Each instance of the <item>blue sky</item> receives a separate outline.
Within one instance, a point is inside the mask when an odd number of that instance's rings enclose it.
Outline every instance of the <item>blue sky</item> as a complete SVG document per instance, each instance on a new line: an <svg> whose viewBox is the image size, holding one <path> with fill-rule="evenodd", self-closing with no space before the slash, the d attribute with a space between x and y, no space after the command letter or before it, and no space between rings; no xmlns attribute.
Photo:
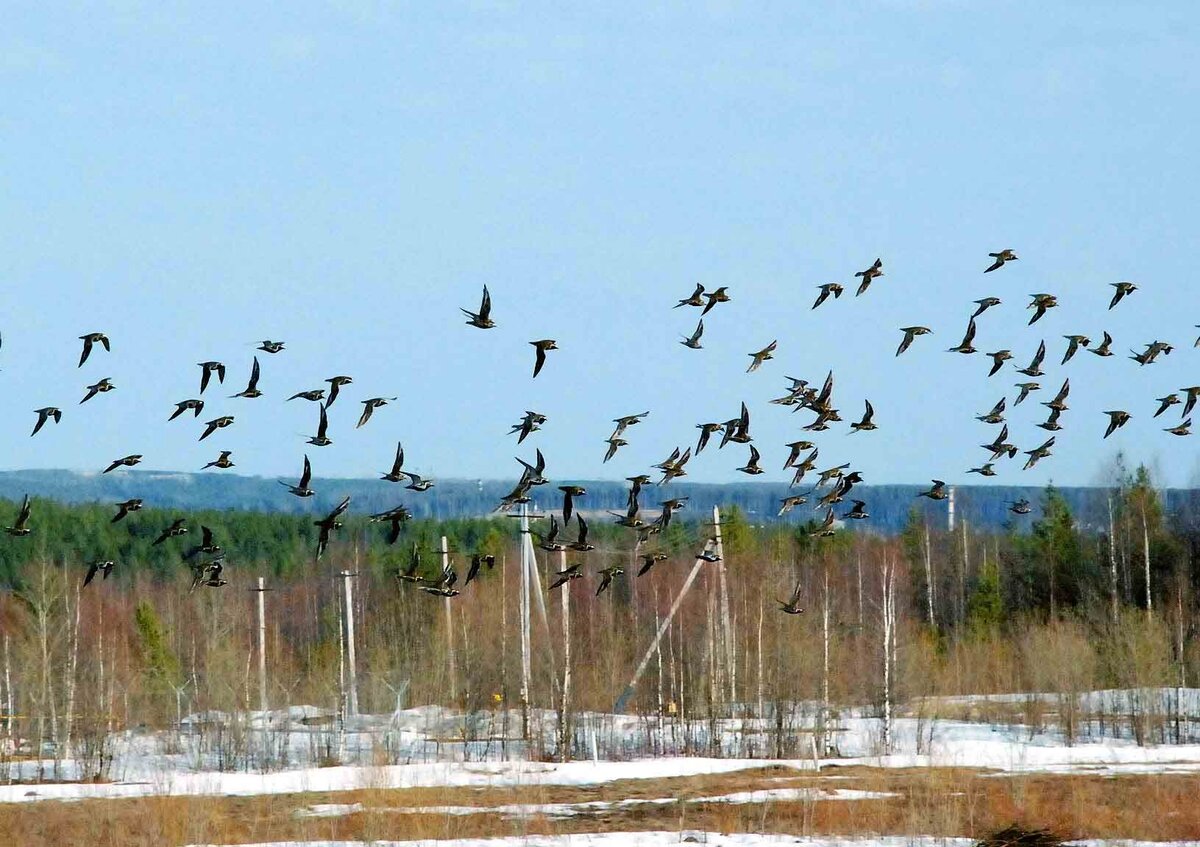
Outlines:
<svg viewBox="0 0 1200 847"><path fill-rule="evenodd" d="M396 439L404 440L411 468L446 477L505 477L540 445L556 478L629 476L695 439L695 423L732 417L747 400L768 480L782 481L783 447L810 417L765 404L792 377L838 377L835 399L848 423L871 398L880 430L849 436L843 424L819 436L822 466L851 461L872 482L965 481L994 431L972 420L1023 379L1010 368L987 380L988 360L942 353L960 338L974 299L995 294L1005 303L982 318L977 346L1029 358L1042 337L1050 348L1043 401L1067 374L1074 388L1054 456L1026 474L1005 463L998 483L1093 483L1116 449L1156 465L1169 485L1197 480L1197 440L1163 434L1178 413L1151 421L1155 397L1200 381L1195 278L1197 15L1191 3L1069 4L955 2L801 3L420 4L346 1L243 9L246 4L14 3L1 33L0 266L5 282L0 379L6 401L2 466L101 469L114 457L140 451L148 468L194 470L229 448L241 473L294 475L307 448L319 476L361 476L387 469ZM196 421L165 423L174 402L197 395L200 360L228 363L225 391L207 390L204 419L234 413L236 425L198 445ZM342 372L356 379L331 410L333 447L308 448L316 407L282 399ZM702 352L679 347L699 310L669 308L696 284L728 285L734 300L709 314ZM820 283L851 279L879 255L887 272L867 293L808 310ZM1082 355L1061 369L1062 334L1109 330L1121 357ZM688 466L695 481L740 480L746 449L732 446ZM244 387L257 339L284 339L287 352L263 357L262 399L220 400ZM614 416L652 410L614 462L599 464ZM1026 450L1043 441L1042 407L1028 401L1011 416L1013 440ZM466 328L457 309L476 306L484 282L493 290L497 330ZM1157 337L1177 344L1175 354L1143 370L1123 356ZM528 408L551 418L519 452L506 429ZM76 370L79 334L106 330L114 349ZM1027 329L1029 293L1053 291L1063 305ZM357 432L358 399L379 395L400 397ZM559 339L545 372L533 382L531 338ZM64 421L29 440L36 407L62 405ZM892 354L907 323L935 329L898 360ZM1104 443L1105 408L1130 410L1135 420ZM778 338L778 358L747 376L748 353ZM987 252L1012 246L1022 260L986 277ZM1110 282L1132 279L1142 289L1109 313ZM85 384L110 375L119 389L79 407Z"/></svg>

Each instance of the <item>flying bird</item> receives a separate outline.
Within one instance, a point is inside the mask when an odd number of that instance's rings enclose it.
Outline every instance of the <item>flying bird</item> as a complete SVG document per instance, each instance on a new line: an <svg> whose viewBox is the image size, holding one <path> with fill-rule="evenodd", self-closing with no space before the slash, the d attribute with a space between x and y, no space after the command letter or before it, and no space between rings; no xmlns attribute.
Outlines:
<svg viewBox="0 0 1200 847"><path fill-rule="evenodd" d="M1158 409L1153 416L1155 418L1159 416L1171 406L1182 403L1177 394L1172 393L1160 398L1156 398L1160 405Z"/></svg>
<svg viewBox="0 0 1200 847"><path fill-rule="evenodd" d="M483 288L482 298L478 313L472 312L466 309L460 309L469 319L466 324L482 329L489 329L496 326L495 322L491 319L492 304L490 294L486 285Z"/></svg>
<svg viewBox="0 0 1200 847"><path fill-rule="evenodd" d="M721 286L714 291L705 295L707 302L702 311L701 316L705 315L714 308L717 303L723 303L730 302L731 299L727 292L728 290L726 286Z"/></svg>
<svg viewBox="0 0 1200 847"><path fill-rule="evenodd" d="M1027 499L1021 498L1011 504L1009 510L1014 513L1020 515L1024 515L1029 514L1032 510L1030 503Z"/></svg>
<svg viewBox="0 0 1200 847"><path fill-rule="evenodd" d="M842 515L842 519L861 520L871 517L865 510L866 505L865 501L857 500L851 500L852 506L850 511Z"/></svg>
<svg viewBox="0 0 1200 847"><path fill-rule="evenodd" d="M132 454L115 460L101 473L106 474L119 467L131 467L139 463L142 458L142 454Z"/></svg>
<svg viewBox="0 0 1200 847"><path fill-rule="evenodd" d="M1045 314L1048 309L1056 307L1058 304L1056 297L1050 294L1041 293L1030 295L1033 299L1027 308L1036 310L1034 314L1029 321L1028 325L1035 323Z"/></svg>
<svg viewBox="0 0 1200 847"><path fill-rule="evenodd" d="M168 419L168 421L174 420L190 409L193 413L194 417L198 417L204 407L204 401L201 399L189 399L175 403L175 410Z"/></svg>
<svg viewBox="0 0 1200 847"><path fill-rule="evenodd" d="M110 378L106 377L94 384L87 386L87 392L83 399L79 402L81 404L86 402L99 393L106 393L115 389L116 385L111 382Z"/></svg>
<svg viewBox="0 0 1200 847"><path fill-rule="evenodd" d="M1198 396L1200 398L1200 385L1179 389L1185 393L1186 401L1180 416L1182 418L1187 418L1196 405Z"/></svg>
<svg viewBox="0 0 1200 847"><path fill-rule="evenodd" d="M364 409L355 428L360 428L370 420L374 410L385 405L390 401L396 401L396 397L387 398L378 397L360 401L364 404Z"/></svg>
<svg viewBox="0 0 1200 847"><path fill-rule="evenodd" d="M948 494L945 490L946 483L940 480L934 479L932 487L927 491L920 492L918 496L928 497L933 500L943 500L948 498Z"/></svg>
<svg viewBox="0 0 1200 847"><path fill-rule="evenodd" d="M329 392L328 399L325 404L326 407L331 406L334 402L339 394L340 387L352 383L353 379L350 376L340 375L324 380L331 385Z"/></svg>
<svg viewBox="0 0 1200 847"><path fill-rule="evenodd" d="M547 590L551 591L561 587L572 580L583 578L582 567L583 563L575 563L570 565L564 570L556 572L556 580L550 584Z"/></svg>
<svg viewBox="0 0 1200 847"><path fill-rule="evenodd" d="M680 341L681 344L692 349L703 349L699 341L703 334L704 330L703 320L701 319L698 323L697 327L691 337L684 337L684 340Z"/></svg>
<svg viewBox="0 0 1200 847"><path fill-rule="evenodd" d="M268 340L263 340L256 349L267 353L274 354L281 352L284 348L284 342Z"/></svg>
<svg viewBox="0 0 1200 847"><path fill-rule="evenodd" d="M1109 416L1109 424L1103 437L1106 439L1110 435L1116 430L1125 425L1131 419L1131 415L1127 412L1122 410L1105 411L1105 414Z"/></svg>
<svg viewBox="0 0 1200 847"><path fill-rule="evenodd" d="M649 411L637 414L623 416L613 420L616 425L611 438L619 438L629 426L636 425L649 415Z"/></svg>
<svg viewBox="0 0 1200 847"><path fill-rule="evenodd" d="M1005 362L1013 358L1011 351L1006 349L987 354L994 361L988 374L989 378L999 371Z"/></svg>
<svg viewBox="0 0 1200 847"><path fill-rule="evenodd" d="M989 273L1003 267L1006 262L1011 261L1018 260L1019 258L1012 249L1005 249L999 252L987 254L995 260L990 266L985 269L984 273Z"/></svg>
<svg viewBox="0 0 1200 847"><path fill-rule="evenodd" d="M1110 349L1113 340L1111 336L1108 332L1104 331L1103 336L1102 343L1096 347L1088 349L1090 352L1102 357L1109 357L1113 355Z"/></svg>
<svg viewBox="0 0 1200 847"><path fill-rule="evenodd" d="M852 432L869 431L877 429L877 425L873 422L874 410L872 405L869 400L865 400L865 411L863 417L860 421L851 423L850 425Z"/></svg>
<svg viewBox="0 0 1200 847"><path fill-rule="evenodd" d="M692 295L685 299L680 300L673 308L678 308L682 306L703 307L704 303L703 296L705 292L705 286L698 283Z"/></svg>
<svg viewBox="0 0 1200 847"><path fill-rule="evenodd" d="M759 465L760 455L758 450L751 444L749 448L751 454L746 466L736 469L749 475L758 475L764 473L763 469Z"/></svg>
<svg viewBox="0 0 1200 847"><path fill-rule="evenodd" d="M796 615L804 613L804 608L800 605L803 587L802 581L798 581L795 586L790 599L787 601L777 600L781 611L790 615Z"/></svg>
<svg viewBox="0 0 1200 847"><path fill-rule="evenodd" d="M327 436L328 423L327 404L321 404L319 408L319 423L316 435L309 439L307 443L317 446L327 446L333 443Z"/></svg>
<svg viewBox="0 0 1200 847"><path fill-rule="evenodd" d="M198 364L202 369L202 373L200 387L200 393L203 394L209 383L212 375L216 373L219 383L223 384L227 367L223 363L216 361L207 361Z"/></svg>
<svg viewBox="0 0 1200 847"><path fill-rule="evenodd" d="M839 299L844 289L842 285L836 282L832 283L823 284L819 286L820 292L811 308L815 309L827 300L832 295L835 299Z"/></svg>
<svg viewBox="0 0 1200 847"><path fill-rule="evenodd" d="M85 587L93 580L97 573L102 573L102 579L106 580L115 565L114 561L93 561L89 566L82 585Z"/></svg>
<svg viewBox="0 0 1200 847"><path fill-rule="evenodd" d="M402 525L412 518L412 514L405 506L401 505L386 511L369 516L369 522L386 522L391 526L386 538L387 544L392 545L398 540ZM467 577L469 583L471 577Z"/></svg>
<svg viewBox="0 0 1200 847"><path fill-rule="evenodd" d="M319 529L316 558L320 559L328 545L332 532L340 528L343 524L338 519L347 511L350 501L350 497L348 494L330 513L320 520L313 522Z"/></svg>
<svg viewBox="0 0 1200 847"><path fill-rule="evenodd" d="M976 311L972 314L971 318L977 318L990 308L1001 304L1002 301L998 298L993 296L989 296L981 299L973 301L978 307Z"/></svg>
<svg viewBox="0 0 1200 847"><path fill-rule="evenodd" d="M605 441L609 446L602 463L606 463L613 458L620 447L627 446L628 442L626 440L619 438L610 438Z"/></svg>
<svg viewBox="0 0 1200 847"><path fill-rule="evenodd" d="M1034 450L1025 451L1029 458L1024 466L1023 470L1028 470L1034 467L1040 459L1044 458L1051 455L1050 448L1055 444L1055 437L1053 436Z"/></svg>
<svg viewBox="0 0 1200 847"><path fill-rule="evenodd" d="M405 486L406 489L418 492L424 492L434 486L434 481L411 472L405 472L404 475L410 479L409 484Z"/></svg>
<svg viewBox="0 0 1200 847"><path fill-rule="evenodd" d="M296 485L292 485L284 481L280 480L280 484L288 488L289 493L302 498L314 496L315 492L310 486L312 475L310 460L305 454L302 473Z"/></svg>
<svg viewBox="0 0 1200 847"><path fill-rule="evenodd" d="M780 501L780 508L776 516L781 516L790 512L795 508L807 502L807 497L800 495L784 497Z"/></svg>
<svg viewBox="0 0 1200 847"><path fill-rule="evenodd" d="M1115 283L1109 283L1116 289L1108 308L1110 310L1116 306L1123 298L1137 290L1137 286L1129 282L1119 282Z"/></svg>
<svg viewBox="0 0 1200 847"><path fill-rule="evenodd" d="M624 574L624 568L618 565L614 565L609 567L601 569L597 572L601 577L601 582L595 594L596 597L605 592L611 585L615 577Z"/></svg>
<svg viewBox="0 0 1200 847"><path fill-rule="evenodd" d="M38 414L38 419L31 433L31 437L37 434L46 423L48 419L52 418L57 425L61 421L62 411L56 407L45 407L34 411Z"/></svg>
<svg viewBox="0 0 1200 847"><path fill-rule="evenodd" d="M655 553L653 554L642 554L640 557L642 564L636 575L638 577L645 576L657 563L668 560L669 556L663 553Z"/></svg>
<svg viewBox="0 0 1200 847"><path fill-rule="evenodd" d="M197 441L203 441L217 430L225 428L231 425L234 421L234 416L230 415L225 415L206 422L205 429Z"/></svg>
<svg viewBox="0 0 1200 847"><path fill-rule="evenodd" d="M218 458L206 464L201 470L207 469L211 467L215 467L219 469L226 469L234 467L235 463L230 460L231 452L233 451L225 450L220 452Z"/></svg>
<svg viewBox="0 0 1200 847"><path fill-rule="evenodd" d="M929 334L932 332L929 328L920 326L901 327L904 336L897 350L895 355L898 356L907 350L911 345L917 336Z"/></svg>
<svg viewBox="0 0 1200 847"><path fill-rule="evenodd" d="M1167 432L1179 436L1185 436L1190 434L1190 427L1192 422L1192 418L1188 418L1179 425L1174 427L1163 429Z"/></svg>
<svg viewBox="0 0 1200 847"><path fill-rule="evenodd" d="M78 367L82 367L89 357L92 351L94 344L98 343L102 345L106 351L111 352L110 343L108 337L102 332L92 332L79 337L83 344L81 355L79 362Z"/></svg>
<svg viewBox="0 0 1200 847"><path fill-rule="evenodd" d="M154 546L161 544L169 538L176 537L187 534L188 530L185 525L187 519L183 518L177 518L166 528L160 533L152 544Z"/></svg>
<svg viewBox="0 0 1200 847"><path fill-rule="evenodd" d="M509 434L518 434L518 444L522 443L528 436L534 432L539 431L541 427L548 419L545 415L532 411L526 411L521 421L511 427Z"/></svg>
<svg viewBox="0 0 1200 847"><path fill-rule="evenodd" d="M1020 389L1020 393L1014 402L1014 407L1019 404L1033 391L1040 390L1040 384L1036 382L1017 383L1016 386Z"/></svg>
<svg viewBox="0 0 1200 847"><path fill-rule="evenodd" d="M987 424L1003 424L1005 419L1003 414L1006 408L1006 398L1002 397L992 408L988 413L981 415L977 415L976 419Z"/></svg>
<svg viewBox="0 0 1200 847"><path fill-rule="evenodd" d="M5 529L6 533L11 536L18 537L28 536L33 531L28 527L31 511L31 503L29 495L25 494L18 516L13 525Z"/></svg>
<svg viewBox="0 0 1200 847"><path fill-rule="evenodd" d="M398 483L403 481L405 476L402 470L404 462L404 453L401 442L398 442L394 459L392 466L389 472L384 473L381 477L382 480Z"/></svg>
<svg viewBox="0 0 1200 847"><path fill-rule="evenodd" d="M856 297L864 293L875 279L884 275L882 261L878 257L873 264L865 270L856 273L854 277L860 277L862 280L856 292Z"/></svg>
<svg viewBox="0 0 1200 847"><path fill-rule="evenodd" d="M588 552L594 549L594 545L589 544L587 540L588 536L588 525L581 514L577 513L575 515L577 526L577 537L575 541L569 542L567 545L569 549L579 552ZM563 525L566 526L566 520Z"/></svg>
<svg viewBox="0 0 1200 847"><path fill-rule="evenodd" d="M142 498L134 498L118 503L117 502L118 511L115 516L111 519L110 523L116 523L122 520L129 514L133 512L138 511L142 508L143 502Z"/></svg>
<svg viewBox="0 0 1200 847"><path fill-rule="evenodd" d="M259 397L263 394L257 387L260 376L260 366L257 357L254 357L251 373L246 389L232 396L251 399Z"/></svg>
<svg viewBox="0 0 1200 847"><path fill-rule="evenodd" d="M324 400L325 394L325 389L313 389L315 390L302 391L295 394L288 398L288 401L296 399L304 399L313 402L320 402Z"/></svg>
<svg viewBox="0 0 1200 847"><path fill-rule="evenodd" d="M542 339L528 342L535 347L535 363L533 373L533 378L536 378L541 371L545 364L547 351L559 349L554 339Z"/></svg>
<svg viewBox="0 0 1200 847"><path fill-rule="evenodd" d="M977 473L985 477L995 476L996 473L991 462L987 462L981 467L971 469L966 473Z"/></svg>
<svg viewBox="0 0 1200 847"><path fill-rule="evenodd" d="M950 348L947 352L954 352L964 354L973 354L977 350L971 345L976 334L976 325L974 317L969 319L969 324L962 341L958 346Z"/></svg>
<svg viewBox="0 0 1200 847"><path fill-rule="evenodd" d="M1071 360L1079 350L1080 346L1087 350L1087 346L1093 341L1085 335L1064 335L1063 338L1067 339L1067 352L1063 356L1061 364L1065 364Z"/></svg>
<svg viewBox="0 0 1200 847"><path fill-rule="evenodd" d="M773 358L773 354L777 347L777 341L774 340L760 351L748 354L753 359L747 370L748 373L758 370L762 363Z"/></svg>
<svg viewBox="0 0 1200 847"><path fill-rule="evenodd" d="M580 486L574 485L566 485L558 487L563 494L563 503L562 510L564 527L570 522L574 507L574 498L586 495L586 489Z"/></svg>

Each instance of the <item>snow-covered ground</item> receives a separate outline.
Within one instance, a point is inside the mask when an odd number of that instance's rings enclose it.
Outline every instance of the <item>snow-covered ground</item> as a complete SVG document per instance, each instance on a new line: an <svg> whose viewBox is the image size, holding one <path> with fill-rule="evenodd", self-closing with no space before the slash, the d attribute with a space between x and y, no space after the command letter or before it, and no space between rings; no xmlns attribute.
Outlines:
<svg viewBox="0 0 1200 847"><path fill-rule="evenodd" d="M373 841L370 847L516 847L671 847L682 844L706 845L710 847L781 847L786 844L795 847L971 847L974 843L971 839L923 837L882 837L860 838L806 837L777 834L723 833L694 831L647 831L641 832L585 833L544 836L538 835L508 837L411 841ZM1193 847L1200 844L1196 841L1158 842L1113 840L1066 842L1074 847ZM275 842L240 846L245 847L362 847L362 842L330 841L307 841L303 842ZM191 845L191 847L220 847L216 845Z"/></svg>

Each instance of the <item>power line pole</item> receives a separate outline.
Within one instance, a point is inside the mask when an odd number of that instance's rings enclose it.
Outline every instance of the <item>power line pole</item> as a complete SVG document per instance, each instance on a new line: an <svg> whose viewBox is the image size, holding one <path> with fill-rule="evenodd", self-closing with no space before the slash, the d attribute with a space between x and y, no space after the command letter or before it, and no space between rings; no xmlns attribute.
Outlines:
<svg viewBox="0 0 1200 847"><path fill-rule="evenodd" d="M346 630L346 655L348 675L346 699L346 710L348 715L355 716L358 712L354 614L351 579L358 574L344 570L339 573L343 580Z"/></svg>
<svg viewBox="0 0 1200 847"><path fill-rule="evenodd" d="M456 662L451 601L450 596L443 598L447 634L448 668L450 683L450 694L452 702L457 700ZM443 535L441 539L440 553L443 577L449 573L449 555L447 537Z"/></svg>
<svg viewBox="0 0 1200 847"><path fill-rule="evenodd" d="M529 739L530 685L531 668L529 572L531 567L530 558L529 519L527 503L521 503L520 508L520 532L521 536L520 565L520 630L522 675L520 694L522 710L522 737L527 743Z"/></svg>
<svg viewBox="0 0 1200 847"><path fill-rule="evenodd" d="M571 580L561 587L561 611L563 635L564 667L561 697L560 738L560 760L566 762L569 758L570 736L569 720L571 673L571 665L570 598ZM559 550L559 571L566 570L566 550Z"/></svg>
<svg viewBox="0 0 1200 847"><path fill-rule="evenodd" d="M251 589L257 593L256 603L257 609L257 635L259 682L259 708L264 712L268 710L266 664L266 641L265 600L264 595L267 590L264 586L264 578L260 576L257 580L257 588Z"/></svg>
<svg viewBox="0 0 1200 847"><path fill-rule="evenodd" d="M718 572L721 600L721 617L722 639L725 650L726 675L729 682L729 697L731 703L736 702L736 645L733 638L722 534L719 506L713 506L713 519L716 553L719 559Z"/></svg>

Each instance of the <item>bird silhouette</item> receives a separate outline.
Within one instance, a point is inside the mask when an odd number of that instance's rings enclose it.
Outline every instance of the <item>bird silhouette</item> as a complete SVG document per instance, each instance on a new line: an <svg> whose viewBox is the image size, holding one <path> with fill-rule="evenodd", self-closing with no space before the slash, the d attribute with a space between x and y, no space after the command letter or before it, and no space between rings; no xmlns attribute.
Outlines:
<svg viewBox="0 0 1200 847"><path fill-rule="evenodd" d="M267 353L274 354L281 352L284 348L284 342L268 340L263 340L256 349Z"/></svg>
<svg viewBox="0 0 1200 847"><path fill-rule="evenodd" d="M1131 419L1131 415L1127 412L1122 410L1105 411L1105 414L1109 416L1109 423L1104 435L1105 439L1110 436L1113 432L1126 424Z"/></svg>
<svg viewBox="0 0 1200 847"><path fill-rule="evenodd" d="M1034 314L1029 320L1028 325L1032 325L1042 318L1049 309L1059 305L1055 296L1050 294L1040 293L1031 295L1032 300L1027 308L1036 310Z"/></svg>
<svg viewBox="0 0 1200 847"><path fill-rule="evenodd" d="M460 309L469 319L466 324L482 329L490 329L496 326L495 322L491 319L492 303L490 294L486 285L483 288L481 304L479 308L479 312L472 312L466 309Z"/></svg>
<svg viewBox="0 0 1200 847"><path fill-rule="evenodd" d="M861 278L861 282L856 292L856 297L864 294L873 281L884 274L882 269L883 265L881 259L877 258L871 266L864 270L856 273L855 277Z"/></svg>
<svg viewBox="0 0 1200 847"><path fill-rule="evenodd" d="M1113 308L1123 299L1137 289L1137 286L1129 282L1109 283L1116 289L1108 307L1109 311Z"/></svg>
<svg viewBox="0 0 1200 847"><path fill-rule="evenodd" d="M251 399L259 397L263 394L257 387L260 376L260 366L257 357L254 357L252 367L251 374L249 378L247 387L243 391L231 396Z"/></svg>
<svg viewBox="0 0 1200 847"><path fill-rule="evenodd" d="M316 435L308 439L307 443L317 446L330 446L333 442L327 436L328 423L327 404L321 404L319 408L319 422Z"/></svg>
<svg viewBox="0 0 1200 847"><path fill-rule="evenodd" d="M29 495L25 494L17 517L12 526L6 528L5 531L8 535L16 537L22 537L30 535L32 531L28 524L31 514L31 503Z"/></svg>
<svg viewBox="0 0 1200 847"><path fill-rule="evenodd" d="M904 352L910 347L917 336L929 334L933 331L928 328L923 326L901 327L904 336L894 355L898 356Z"/></svg>
<svg viewBox="0 0 1200 847"><path fill-rule="evenodd" d="M143 498L134 498L118 503L117 502L118 511L115 516L111 519L110 523L116 523L122 520L129 514L133 512L138 511L142 508L143 502Z"/></svg>
<svg viewBox="0 0 1200 847"><path fill-rule="evenodd" d="M328 399L325 403L326 408L330 406L335 402L341 387L353 383L353 378L343 375L339 375L324 380L330 384Z"/></svg>
<svg viewBox="0 0 1200 847"><path fill-rule="evenodd" d="M215 467L221 469L226 469L234 467L235 463L230 460L231 452L233 451L225 450L220 452L218 458L206 464L201 470L205 470L211 467Z"/></svg>
<svg viewBox="0 0 1200 847"><path fill-rule="evenodd" d="M79 337L83 343L81 356L77 367L82 367L89 357L95 344L98 343L102 345L107 353L111 351L109 338L102 332L92 332Z"/></svg>
<svg viewBox="0 0 1200 847"><path fill-rule="evenodd" d="M1007 262L1018 260L1019 258L1012 249L1005 249L997 252L987 254L995 260L991 265L984 270L984 273L989 273L1003 267Z"/></svg>
<svg viewBox="0 0 1200 847"><path fill-rule="evenodd" d="M1031 361L1030 365L1025 368L1018 369L1018 372L1027 376L1036 378L1045 375L1041 369L1041 365L1044 361L1046 354L1046 348L1044 340L1042 340Z"/></svg>
<svg viewBox="0 0 1200 847"><path fill-rule="evenodd" d="M949 348L948 352L954 352L964 354L972 354L977 351L972 345L976 332L976 324L973 316L969 321L968 327L964 335L963 339L958 346Z"/></svg>
<svg viewBox="0 0 1200 847"><path fill-rule="evenodd" d="M615 577L624 574L624 570L619 564L598 570L598 573L601 577L601 582L594 596L598 596L606 591L611 585Z"/></svg>
<svg viewBox="0 0 1200 847"><path fill-rule="evenodd" d="M687 298L681 300L672 308L678 308L682 306L703 307L704 303L703 296L705 292L705 286L698 283L693 293Z"/></svg>
<svg viewBox="0 0 1200 847"><path fill-rule="evenodd" d="M787 601L777 600L781 611L790 615L797 615L804 613L804 608L800 605L803 589L803 585L802 581L798 581L795 586L789 600Z"/></svg>
<svg viewBox="0 0 1200 847"><path fill-rule="evenodd" d="M102 579L106 580L115 566L115 562L110 561L94 561L89 564L88 570L84 578L83 585L85 587L92 582L97 573L102 573Z"/></svg>
<svg viewBox="0 0 1200 847"><path fill-rule="evenodd" d="M980 316L986 311L994 306L1001 305L1002 301L998 297L990 296L977 300L973 301L978 307L975 312L971 315L972 319Z"/></svg>
<svg viewBox="0 0 1200 847"><path fill-rule="evenodd" d="M933 486L927 491L920 492L917 496L922 496L934 500L942 500L947 499L948 495L945 489L946 485L944 481L933 479Z"/></svg>
<svg viewBox="0 0 1200 847"><path fill-rule="evenodd" d="M726 286L721 286L714 291L704 295L707 301L701 313L701 317L709 312L719 303L729 303L731 299L727 292L728 290Z"/></svg>
<svg viewBox="0 0 1200 847"><path fill-rule="evenodd" d="M56 424L60 422L62 415L61 410L56 407L45 407L34 411L38 414L38 419L29 437L31 437L37 434L42 428L48 420L52 418Z"/></svg>
<svg viewBox="0 0 1200 847"><path fill-rule="evenodd" d="M187 519L183 518L177 518L157 536L154 542L152 542L153 546L159 545L168 539L173 537L177 537L189 533L185 525Z"/></svg>
<svg viewBox="0 0 1200 847"><path fill-rule="evenodd" d="M747 370L748 373L758 370L762 363L773 358L773 354L777 347L777 341L773 340L769 345L759 351L748 354L753 359Z"/></svg>
<svg viewBox="0 0 1200 847"><path fill-rule="evenodd" d="M339 519L348 509L351 497L347 495L328 515L313 523L319 528L316 558L319 560L327 548L329 542L333 532L341 527L343 523Z"/></svg>
<svg viewBox="0 0 1200 847"><path fill-rule="evenodd" d="M402 470L404 462L404 453L402 444L398 441L394 460L391 469L382 475L381 479L386 481L398 483L403 481L406 478Z"/></svg>
<svg viewBox="0 0 1200 847"><path fill-rule="evenodd" d="M844 290L843 286L837 283L828 283L819 286L820 292L811 308L815 309L825 302L831 295L836 299L839 299Z"/></svg>
<svg viewBox="0 0 1200 847"><path fill-rule="evenodd" d="M288 398L288 401L296 399L304 399L313 402L320 402L324 400L325 394L325 389L313 389L315 390L302 391L295 394Z"/></svg>
<svg viewBox="0 0 1200 847"><path fill-rule="evenodd" d="M80 402L81 405L100 393L106 393L115 389L116 385L111 382L110 378L106 377L94 384L87 386L87 392Z"/></svg>
<svg viewBox="0 0 1200 847"><path fill-rule="evenodd" d="M850 425L852 432L869 431L877 429L877 425L873 422L874 413L874 409L869 400L865 400L865 411L863 417L860 421L851 423Z"/></svg>
<svg viewBox="0 0 1200 847"><path fill-rule="evenodd" d="M693 349L702 349L702 345L699 343L704 331L703 318L698 323L697 327L693 334L689 337L685 337L680 343L684 346Z"/></svg>
<svg viewBox="0 0 1200 847"><path fill-rule="evenodd" d="M555 339L541 339L528 342L535 347L535 362L533 372L533 378L536 378L543 368L547 358L547 351L558 349Z"/></svg>
<svg viewBox="0 0 1200 847"><path fill-rule="evenodd" d="M200 394L203 394L209 383L212 375L216 373L219 383L223 384L226 371L225 365L217 361L207 361L197 364L202 370L200 389Z"/></svg>
<svg viewBox="0 0 1200 847"><path fill-rule="evenodd" d="M375 409L379 408L385 405L390 401L396 401L396 397L387 398L381 397L376 397L361 401L364 407L355 429L362 427L370 420Z"/></svg>
<svg viewBox="0 0 1200 847"><path fill-rule="evenodd" d="M115 460L101 473L106 474L114 470L119 467L131 467L139 463L142 458L142 454L132 454Z"/></svg>
<svg viewBox="0 0 1200 847"><path fill-rule="evenodd" d="M280 480L280 484L288 488L289 493L302 498L314 496L315 492L310 486L312 475L311 466L309 457L305 454L302 473L296 485L292 485L284 481Z"/></svg>
<svg viewBox="0 0 1200 847"><path fill-rule="evenodd" d="M175 410L168 419L168 421L174 420L190 409L193 413L194 417L198 417L204 407L204 401L201 399L188 399L175 404Z"/></svg>
<svg viewBox="0 0 1200 847"><path fill-rule="evenodd" d="M197 441L203 441L219 429L226 428L234 423L234 416L230 415L225 415L206 422L204 431Z"/></svg>

